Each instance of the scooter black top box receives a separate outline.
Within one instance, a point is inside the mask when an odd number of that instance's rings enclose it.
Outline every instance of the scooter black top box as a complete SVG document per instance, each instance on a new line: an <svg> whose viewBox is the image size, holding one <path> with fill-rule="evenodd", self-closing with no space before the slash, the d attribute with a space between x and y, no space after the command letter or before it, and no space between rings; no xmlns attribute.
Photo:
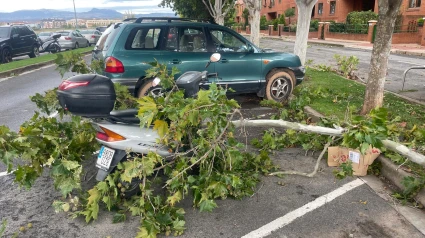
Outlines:
<svg viewBox="0 0 425 238"><path fill-rule="evenodd" d="M100 75L92 74L86 74L74 76L62 82L58 89L57 93L60 104L65 110L67 110L73 114L86 117L108 117L114 106L116 96L113 82L108 78Z"/></svg>

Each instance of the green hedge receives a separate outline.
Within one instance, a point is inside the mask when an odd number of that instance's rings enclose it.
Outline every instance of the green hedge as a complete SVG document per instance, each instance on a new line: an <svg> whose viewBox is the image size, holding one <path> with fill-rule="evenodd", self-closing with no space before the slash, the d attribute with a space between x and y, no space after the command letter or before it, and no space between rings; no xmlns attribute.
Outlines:
<svg viewBox="0 0 425 238"><path fill-rule="evenodd" d="M373 20L377 20L378 18L378 14L369 10L370 11L365 11L359 12L355 11L348 14L346 20L346 24L353 25L369 24L368 23L368 21Z"/></svg>

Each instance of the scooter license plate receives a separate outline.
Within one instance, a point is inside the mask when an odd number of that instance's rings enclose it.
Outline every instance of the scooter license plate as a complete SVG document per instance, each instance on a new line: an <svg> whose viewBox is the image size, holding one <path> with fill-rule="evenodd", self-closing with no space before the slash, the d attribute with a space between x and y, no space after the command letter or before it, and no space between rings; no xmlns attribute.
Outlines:
<svg viewBox="0 0 425 238"><path fill-rule="evenodd" d="M102 146L99 152L97 160L96 167L106 170L108 170L111 164L113 157L115 153L115 150L109 148L104 146Z"/></svg>

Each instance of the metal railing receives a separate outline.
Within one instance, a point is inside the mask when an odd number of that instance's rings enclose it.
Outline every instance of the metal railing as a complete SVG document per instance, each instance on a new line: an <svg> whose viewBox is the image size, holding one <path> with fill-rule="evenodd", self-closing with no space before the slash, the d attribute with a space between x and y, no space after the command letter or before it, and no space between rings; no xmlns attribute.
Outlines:
<svg viewBox="0 0 425 238"><path fill-rule="evenodd" d="M418 32L418 28L417 24L410 24L406 25L396 25L394 28L394 33L411 33Z"/></svg>

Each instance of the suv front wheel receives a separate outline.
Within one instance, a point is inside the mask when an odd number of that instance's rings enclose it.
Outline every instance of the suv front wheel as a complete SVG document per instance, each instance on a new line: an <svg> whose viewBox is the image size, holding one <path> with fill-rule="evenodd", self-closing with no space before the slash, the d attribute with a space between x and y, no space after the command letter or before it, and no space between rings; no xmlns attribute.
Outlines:
<svg viewBox="0 0 425 238"><path fill-rule="evenodd" d="M279 102L286 101L292 92L293 86L293 81L288 73L284 71L277 71L274 73L268 78L266 88L266 98L269 100L273 100Z"/></svg>
<svg viewBox="0 0 425 238"><path fill-rule="evenodd" d="M35 45L32 47L32 51L29 55L30 58L35 58L39 56L39 49L37 45Z"/></svg>
<svg viewBox="0 0 425 238"><path fill-rule="evenodd" d="M153 79L147 79L149 80L145 80L145 81L138 91L138 95L137 93L138 98L141 98L145 96L159 97L164 95L164 89L160 86L153 86Z"/></svg>

